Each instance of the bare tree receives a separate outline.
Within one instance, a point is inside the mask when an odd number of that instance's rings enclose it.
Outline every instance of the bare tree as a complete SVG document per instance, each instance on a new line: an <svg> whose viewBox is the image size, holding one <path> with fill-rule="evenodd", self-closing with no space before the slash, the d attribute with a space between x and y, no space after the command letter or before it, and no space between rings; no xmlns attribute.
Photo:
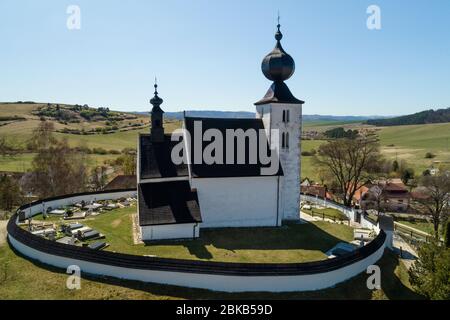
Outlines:
<svg viewBox="0 0 450 320"><path fill-rule="evenodd" d="M23 200L23 195L17 180L5 174L0 176L0 208L6 211L10 211L16 206L20 205Z"/></svg>
<svg viewBox="0 0 450 320"><path fill-rule="evenodd" d="M105 166L101 166L94 168L91 172L90 181L92 190L95 191L99 191L103 190L107 183L108 176L107 173L107 167Z"/></svg>
<svg viewBox="0 0 450 320"><path fill-rule="evenodd" d="M417 210L422 213L430 216L434 229L436 239L439 239L439 227L442 223L447 221L450 210L450 171L446 171L434 176L426 176L422 177L420 185L423 194L414 201L414 205Z"/></svg>
<svg viewBox="0 0 450 320"><path fill-rule="evenodd" d="M317 158L318 164L330 170L333 176L334 184L337 188L336 192L346 206L351 206L353 197L356 191L370 180L370 174L379 167L378 162L380 157L379 152L379 146L376 140L364 138L357 138L355 139L342 139L331 141L319 147L319 155Z"/></svg>
<svg viewBox="0 0 450 320"><path fill-rule="evenodd" d="M85 154L69 147L67 140L59 141L53 137L53 125L42 121L35 133L35 145L37 153L32 162L32 171L30 177L27 181L26 189L31 190L42 198L85 191L87 183L87 160Z"/></svg>

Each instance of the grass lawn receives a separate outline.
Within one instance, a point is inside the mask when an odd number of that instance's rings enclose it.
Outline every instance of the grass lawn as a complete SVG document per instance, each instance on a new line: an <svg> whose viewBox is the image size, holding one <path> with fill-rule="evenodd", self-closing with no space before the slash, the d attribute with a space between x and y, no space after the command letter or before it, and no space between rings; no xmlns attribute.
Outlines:
<svg viewBox="0 0 450 320"><path fill-rule="evenodd" d="M327 218L331 219L334 217L337 219L343 220L347 220L347 217L340 211L336 209L332 208L325 208L321 209L313 208L310 210L302 209L302 212L304 212L312 216L314 212L314 217L322 217L322 214L325 214L325 218Z"/></svg>
<svg viewBox="0 0 450 320"><path fill-rule="evenodd" d="M406 226L414 228L432 235L434 234L434 228L432 223L428 222L416 221L411 221L402 220L398 221L395 222L398 222L400 224L406 225Z"/></svg>
<svg viewBox="0 0 450 320"><path fill-rule="evenodd" d="M93 218L89 218L80 222L106 235L106 241L111 245L106 249L110 251L122 252L139 255L153 255L161 257L216 261L243 262L302 262L326 259L325 252L339 242L353 240L353 232L351 228L345 225L338 225L320 221L312 224L294 225L287 225L280 228L244 228L222 229L202 229L200 239L181 241L157 241L146 244L133 245L132 234L132 215L136 210L135 206L112 211Z"/></svg>

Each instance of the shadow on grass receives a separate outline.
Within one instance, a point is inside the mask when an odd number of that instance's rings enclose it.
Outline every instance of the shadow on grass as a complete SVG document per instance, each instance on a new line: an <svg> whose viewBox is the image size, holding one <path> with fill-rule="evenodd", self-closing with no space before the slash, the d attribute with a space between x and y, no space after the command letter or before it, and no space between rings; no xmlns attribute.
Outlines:
<svg viewBox="0 0 450 320"><path fill-rule="evenodd" d="M305 292L284 292L280 293L260 292L251 292L235 293L219 292L203 289L198 289L152 283L146 283L138 281L123 280L109 277L97 276L82 273L82 278L102 284L110 285L119 287L125 290L130 289L158 296L167 296L175 298L188 299L296 299L319 300L327 299L342 300L351 300L370 299L373 297L372 293L366 286L367 275L363 273L332 288L322 290ZM403 284L394 272L399 262L397 256L391 252L387 250L381 260L377 263L380 267L382 271L382 289L386 298L393 299L424 299ZM37 267L62 275L67 276L64 269L60 269L26 257L9 245L10 249L18 256L32 262ZM55 296L56 299L60 298Z"/></svg>
<svg viewBox="0 0 450 320"><path fill-rule="evenodd" d="M154 241L145 243L148 246L154 245L175 246L185 246L189 251L193 255L200 259L213 259L212 254L208 251L207 246L212 246L219 249L228 250L234 252L238 250L314 250L324 252L324 253L340 242L345 241L347 234L343 230L340 235L343 239L336 237L311 223L305 224L290 224L279 227L238 228L202 229L200 238L180 241Z"/></svg>

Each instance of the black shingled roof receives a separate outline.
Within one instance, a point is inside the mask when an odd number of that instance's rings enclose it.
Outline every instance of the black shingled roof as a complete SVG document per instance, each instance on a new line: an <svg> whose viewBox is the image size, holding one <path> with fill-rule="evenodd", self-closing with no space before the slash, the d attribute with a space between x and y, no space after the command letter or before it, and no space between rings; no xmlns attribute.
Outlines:
<svg viewBox="0 0 450 320"><path fill-rule="evenodd" d="M165 135L164 142L160 143L151 141L151 137L150 134L141 134L139 137L140 177L142 179L162 178L169 177L179 177L188 176L188 168L186 164L176 165L171 161L171 152L173 148L178 142L176 141L171 141L171 135Z"/></svg>
<svg viewBox="0 0 450 320"><path fill-rule="evenodd" d="M192 223L201 222L201 215L196 191L192 191L190 187L189 181L172 181L168 182L154 183L139 184L138 191L139 213L139 225L142 226L154 225L175 224Z"/></svg>
<svg viewBox="0 0 450 320"><path fill-rule="evenodd" d="M245 131L249 129L255 129L257 133L258 144L259 146L259 129L263 130L264 126L261 119L231 118L212 118L190 117L185 117L185 128L190 133L191 139L191 152L189 152L191 159L190 169L192 177L240 177L261 176L261 168L268 167L271 165L265 165L260 162L259 155L256 164L250 164L248 157L248 147L249 149L248 138L246 144L246 159L244 164L237 164L236 157L237 153L236 150L237 146L236 142L234 151L235 159L234 164L225 164L226 154L226 145L225 141L226 133L226 129L241 129ZM194 135L194 121L201 121L203 134L206 130L214 128L219 130L224 138L224 147L223 154L224 164L207 164L203 162L200 164L194 164L194 155L193 151L195 147L196 139ZM278 171L274 175L283 175L283 173L280 162ZM211 142L203 142L202 149L203 150ZM267 150L269 150L268 142L267 144Z"/></svg>

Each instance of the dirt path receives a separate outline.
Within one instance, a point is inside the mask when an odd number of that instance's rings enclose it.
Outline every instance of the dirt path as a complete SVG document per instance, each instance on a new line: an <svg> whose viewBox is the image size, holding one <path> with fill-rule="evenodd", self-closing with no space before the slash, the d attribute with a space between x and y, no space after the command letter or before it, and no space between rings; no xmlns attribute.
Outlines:
<svg viewBox="0 0 450 320"><path fill-rule="evenodd" d="M6 230L7 220L0 220L0 246L6 243Z"/></svg>

